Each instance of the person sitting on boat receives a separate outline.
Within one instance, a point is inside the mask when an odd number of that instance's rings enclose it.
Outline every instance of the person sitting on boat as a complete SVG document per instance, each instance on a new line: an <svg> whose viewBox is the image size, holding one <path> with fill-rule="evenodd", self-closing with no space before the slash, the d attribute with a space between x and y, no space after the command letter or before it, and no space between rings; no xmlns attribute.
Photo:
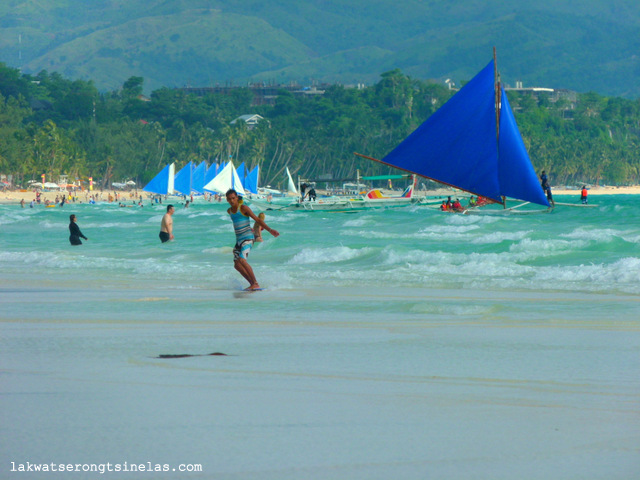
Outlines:
<svg viewBox="0 0 640 480"><path fill-rule="evenodd" d="M442 201L442 203L440 207L440 210L443 211L447 211L448 209L445 201Z"/></svg>
<svg viewBox="0 0 640 480"><path fill-rule="evenodd" d="M452 209L452 205L451 196L448 196L448 198L446 202L446 209L449 211L453 210Z"/></svg>
<svg viewBox="0 0 640 480"><path fill-rule="evenodd" d="M588 202L588 198L587 200L588 193L587 189L585 185L583 185L581 192L581 198L582 204L587 204Z"/></svg>
<svg viewBox="0 0 640 480"><path fill-rule="evenodd" d="M477 207L483 206L489 203L488 199L484 197L480 196L478 196L476 204Z"/></svg>
<svg viewBox="0 0 640 480"><path fill-rule="evenodd" d="M469 207L475 207L477 205L477 201L475 197L472 195L469 200Z"/></svg>
<svg viewBox="0 0 640 480"><path fill-rule="evenodd" d="M464 209L461 204L458 198L456 198L456 199L453 203L452 207L454 212L460 212L464 211Z"/></svg>

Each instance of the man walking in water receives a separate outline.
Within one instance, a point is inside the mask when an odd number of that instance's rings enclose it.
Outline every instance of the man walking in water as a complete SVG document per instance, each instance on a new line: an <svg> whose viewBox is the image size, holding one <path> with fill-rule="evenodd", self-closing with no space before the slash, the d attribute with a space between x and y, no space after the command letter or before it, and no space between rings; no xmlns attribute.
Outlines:
<svg viewBox="0 0 640 480"><path fill-rule="evenodd" d="M159 237L162 243L169 241L174 239L173 230L173 223L172 216L174 212L174 208L172 204L167 206L167 211L164 215L161 222L161 230L159 234Z"/></svg>
<svg viewBox="0 0 640 480"><path fill-rule="evenodd" d="M259 290L260 288L252 268L247 261L247 258L254 241L254 235L250 220L252 219L265 230L275 237L279 237L279 232L269 227L263 220L256 216L248 206L244 205L242 199L238 197L237 192L233 189L226 191L226 198L231 208L227 210L233 223L236 236L236 244L233 251L234 257L234 267L249 283L249 287L245 289L246 291Z"/></svg>

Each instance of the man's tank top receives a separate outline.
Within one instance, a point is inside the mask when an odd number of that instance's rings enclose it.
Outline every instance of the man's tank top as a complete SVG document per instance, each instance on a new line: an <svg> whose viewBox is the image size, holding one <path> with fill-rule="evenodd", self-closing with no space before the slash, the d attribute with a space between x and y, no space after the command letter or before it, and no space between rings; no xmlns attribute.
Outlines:
<svg viewBox="0 0 640 480"><path fill-rule="evenodd" d="M242 214L238 206L238 211L234 213L229 212L234 228L236 236L236 243L239 244L244 241L249 240L253 240L254 236L253 231L250 224L250 217L246 216Z"/></svg>

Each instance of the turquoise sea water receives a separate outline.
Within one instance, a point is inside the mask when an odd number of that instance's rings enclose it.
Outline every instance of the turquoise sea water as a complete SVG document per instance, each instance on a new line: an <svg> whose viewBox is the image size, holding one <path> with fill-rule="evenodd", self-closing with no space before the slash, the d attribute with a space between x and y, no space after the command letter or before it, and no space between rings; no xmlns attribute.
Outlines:
<svg viewBox="0 0 640 480"><path fill-rule="evenodd" d="M626 478L640 470L640 203L638 196L591 196L595 208L557 207L552 214L499 216L453 215L418 207L348 214L324 212L267 212L266 222L282 234L254 247L249 259L265 292L241 293L246 284L232 266L234 236L225 204L195 204L174 214L174 242L162 245L157 238L164 206L123 208L110 204L21 209L19 205L0 205L0 313L3 410L12 421L2 427L2 469L12 461L202 463L204 471L184 478ZM76 248L68 244L68 217L73 212L88 241ZM161 354L204 354L223 352L229 357L204 356L170 360L156 359ZM140 478L138 474L119 473L117 478ZM73 478L96 478L78 472ZM572 196L555 200L576 203Z"/></svg>

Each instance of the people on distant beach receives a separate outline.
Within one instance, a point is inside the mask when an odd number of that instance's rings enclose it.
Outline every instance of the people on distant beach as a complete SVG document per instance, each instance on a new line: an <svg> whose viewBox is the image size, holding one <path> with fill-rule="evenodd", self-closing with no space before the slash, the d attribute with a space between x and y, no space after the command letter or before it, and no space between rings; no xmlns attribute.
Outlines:
<svg viewBox="0 0 640 480"><path fill-rule="evenodd" d="M263 239L261 234L263 229L263 227L257 222L254 223L253 231L255 240L253 241L258 242L263 242ZM264 222L265 216L265 214L266 213L262 212L258 214L258 218Z"/></svg>
<svg viewBox="0 0 640 480"><path fill-rule="evenodd" d="M549 203L552 207L555 206L555 203L552 196L551 188L548 181L548 178L545 171L543 170L541 174L541 186L543 190L546 194Z"/></svg>
<svg viewBox="0 0 640 480"><path fill-rule="evenodd" d="M265 230L275 237L279 237L279 232L269 227L261 218L257 217L247 205L244 205L242 200L234 189L231 189L226 192L226 199L230 206L227 211L231 218L236 236L236 243L233 250L234 258L234 268L249 282L249 286L245 290L249 291L261 289L260 288L252 268L247 261L248 256L254 241L254 232L250 224L251 218Z"/></svg>
<svg viewBox="0 0 640 480"><path fill-rule="evenodd" d="M588 191L585 185L583 185L581 192L581 200L582 204L588 204Z"/></svg>
<svg viewBox="0 0 640 480"><path fill-rule="evenodd" d="M161 225L161 229L159 235L161 242L164 243L174 239L173 230L173 223L172 216L175 210L173 205L167 205L167 210L162 218Z"/></svg>
<svg viewBox="0 0 640 480"><path fill-rule="evenodd" d="M76 222L76 215L70 215L70 220L69 229L70 233L69 240L71 245L82 245L82 240L81 242L80 238L87 240L89 239L83 235L79 227Z"/></svg>
<svg viewBox="0 0 640 480"><path fill-rule="evenodd" d="M23 197L20 202L21 208L25 208L24 205L25 205L25 201Z"/></svg>

